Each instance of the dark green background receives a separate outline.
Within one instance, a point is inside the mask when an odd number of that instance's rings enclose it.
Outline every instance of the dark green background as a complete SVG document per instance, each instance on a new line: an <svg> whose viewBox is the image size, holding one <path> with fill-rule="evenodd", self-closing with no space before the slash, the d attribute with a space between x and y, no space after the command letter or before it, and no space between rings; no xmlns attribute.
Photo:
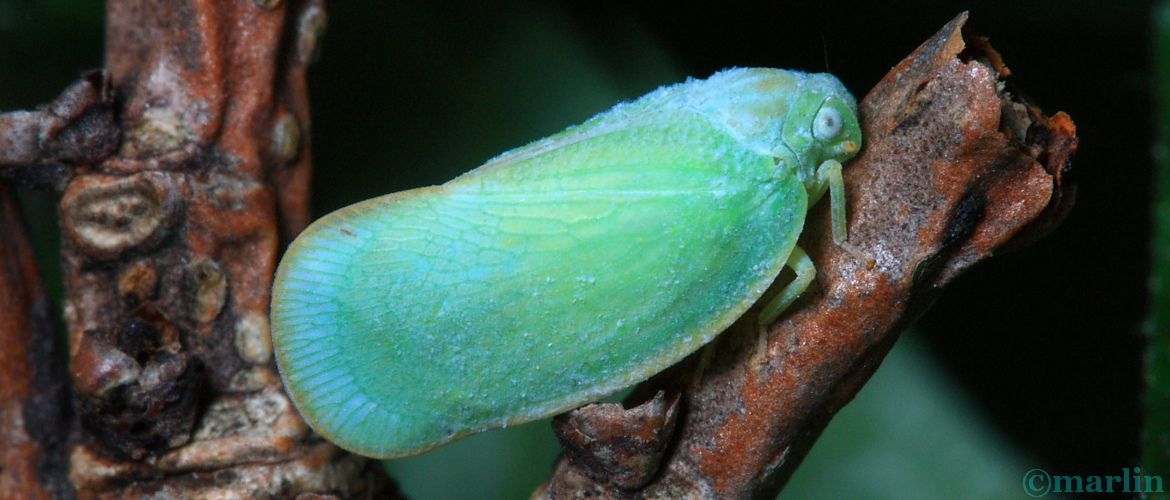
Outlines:
<svg viewBox="0 0 1170 500"><path fill-rule="evenodd" d="M1048 111L1065 110L1076 120L1083 143L1073 174L1080 187L1076 209L1057 233L1021 252L1000 256L961 278L898 346L872 382L834 422L784 495L911 498L1019 495L1022 473L1033 466L1064 474L1116 474L1139 457L1142 321L1145 313L1149 218L1151 113L1148 39L1150 6L1147 2L1054 1L916 2L841 1L769 2L762 6L721 2L705 7L579 3L497 2L493 5L332 1L320 60L311 73L317 214L382 193L442 182L500 152L578 122L616 103L689 76L704 77L727 66L771 66L833 72L860 96L916 46L962 9L973 11L969 29L989 36L1032 99ZM52 98L84 69L101 66L103 8L99 2L0 0L0 109L29 108ZM407 491L419 497L523 497L547 475L557 449L545 422L474 437L424 456L390 464ZM29 193L25 197L53 291L59 295L52 194Z"/></svg>

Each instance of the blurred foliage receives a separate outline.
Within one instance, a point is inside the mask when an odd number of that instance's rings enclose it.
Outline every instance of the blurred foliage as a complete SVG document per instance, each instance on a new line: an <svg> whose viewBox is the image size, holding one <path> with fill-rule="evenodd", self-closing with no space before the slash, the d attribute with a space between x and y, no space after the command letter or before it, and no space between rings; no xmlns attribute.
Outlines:
<svg viewBox="0 0 1170 500"><path fill-rule="evenodd" d="M416 457L383 462L385 468L409 497L417 499L494 499L527 498L551 473L554 462L559 452L559 445L553 436L549 420L545 419L519 426L475 435Z"/></svg>
<svg viewBox="0 0 1170 500"><path fill-rule="evenodd" d="M1152 267L1150 280L1151 304L1147 328L1150 335L1146 361L1147 385L1143 462L1146 474L1157 475L1170 480L1170 1L1163 0L1154 12L1154 46L1155 98L1156 108L1154 157L1156 170L1154 186L1154 227L1151 248ZM1165 492L1156 498L1170 498Z"/></svg>
<svg viewBox="0 0 1170 500"><path fill-rule="evenodd" d="M781 494L780 499L815 498L922 499L955 498L1013 498L1022 496L1021 479L1024 472L1034 466L1036 460L1025 457L988 423L978 406L930 355L918 334L910 332L900 339L873 377L850 403L837 414Z"/></svg>
<svg viewBox="0 0 1170 500"><path fill-rule="evenodd" d="M1166 312L1168 305L1147 306L1151 127L1146 46L1150 3L1079 0L1064 2L912 0L895 5L861 0L795 0L782 2L654 5L600 2L554 4L531 1L475 3L332 1L320 60L310 73L313 103L314 203L318 214L379 194L443 182L507 149L547 135L658 86L735 65L760 65L832 71L859 95L959 10L972 8L971 30L989 35L1017 76L1017 83L1048 111L1068 110L1080 127L1083 145L1073 173L1082 187L1074 213L1062 228L1030 249L995 259L955 283L913 333L900 341L869 385L834 420L785 491L783 497L1019 497L1022 473L1033 466L1056 472L1110 474L1136 461L1140 414L1142 318L1146 311ZM84 69L101 66L103 4L92 0L0 0L0 110L31 108L52 98ZM416 498L522 498L548 476L557 448L546 421L472 437L419 457L387 463L397 479ZM27 213L50 290L60 298L54 195L24 192ZM1152 415L1148 428L1167 428L1166 416ZM1164 170L1158 185L1165 201L1170 174ZM1163 238L1154 250L1169 248Z"/></svg>

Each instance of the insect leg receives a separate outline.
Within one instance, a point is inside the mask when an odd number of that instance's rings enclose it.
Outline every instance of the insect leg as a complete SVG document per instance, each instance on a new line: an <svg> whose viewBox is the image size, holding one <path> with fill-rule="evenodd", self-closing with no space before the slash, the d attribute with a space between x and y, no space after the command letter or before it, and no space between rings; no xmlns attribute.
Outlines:
<svg viewBox="0 0 1170 500"><path fill-rule="evenodd" d="M795 279L789 283L764 307L759 316L759 323L765 327L773 322L789 305L806 290L816 276L816 267L805 251L798 246L795 246L789 256L786 265L795 271L796 275Z"/></svg>
<svg viewBox="0 0 1170 500"><path fill-rule="evenodd" d="M842 165L836 160L827 160L820 165L817 170L817 177L818 191L823 193L824 187L828 187L830 196L833 243L840 245L846 242L847 238L845 196L842 172Z"/></svg>
<svg viewBox="0 0 1170 500"><path fill-rule="evenodd" d="M865 255L862 251L847 241L846 211L845 192L841 163L835 160L826 160L817 168L817 192L822 194L827 185L830 197L831 220L833 241L859 260L866 263L866 268L872 268L875 264L874 260Z"/></svg>

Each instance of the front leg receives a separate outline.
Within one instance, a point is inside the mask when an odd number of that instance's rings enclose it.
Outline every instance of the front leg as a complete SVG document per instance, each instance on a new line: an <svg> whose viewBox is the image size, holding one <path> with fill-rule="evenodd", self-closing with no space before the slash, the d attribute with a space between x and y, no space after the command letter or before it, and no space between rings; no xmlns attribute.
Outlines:
<svg viewBox="0 0 1170 500"><path fill-rule="evenodd" d="M840 245L846 243L847 237L845 194L841 163L835 160L827 160L818 167L816 174L817 178L816 199L821 198L827 186L830 196L832 233L834 243Z"/></svg>
<svg viewBox="0 0 1170 500"><path fill-rule="evenodd" d="M810 206L822 197L827 187L830 195L831 222L833 242L844 249L860 261L865 262L867 268L872 268L876 262L847 241L847 228L845 190L841 163L835 160L827 160L818 167L816 175L817 182L813 194L810 198Z"/></svg>

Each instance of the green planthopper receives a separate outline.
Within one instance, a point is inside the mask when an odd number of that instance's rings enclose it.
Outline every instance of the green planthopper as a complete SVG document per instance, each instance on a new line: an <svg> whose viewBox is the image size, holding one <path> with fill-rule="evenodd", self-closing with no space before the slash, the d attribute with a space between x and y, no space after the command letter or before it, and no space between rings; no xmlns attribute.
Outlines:
<svg viewBox="0 0 1170 500"><path fill-rule="evenodd" d="M585 404L650 377L703 346L755 304L787 265L797 273L760 311L760 323L770 323L812 282L816 268L797 244L809 208L828 190L831 200L833 238L847 246L842 163L857 153L862 143L854 99L832 75L762 68L728 69L706 79L666 86L557 134L503 154L445 184L386 195L335 211L310 226L290 245L276 276L271 315L278 364L292 401L314 429L342 447L367 456L387 458L416 454L471 433L546 417Z"/></svg>

